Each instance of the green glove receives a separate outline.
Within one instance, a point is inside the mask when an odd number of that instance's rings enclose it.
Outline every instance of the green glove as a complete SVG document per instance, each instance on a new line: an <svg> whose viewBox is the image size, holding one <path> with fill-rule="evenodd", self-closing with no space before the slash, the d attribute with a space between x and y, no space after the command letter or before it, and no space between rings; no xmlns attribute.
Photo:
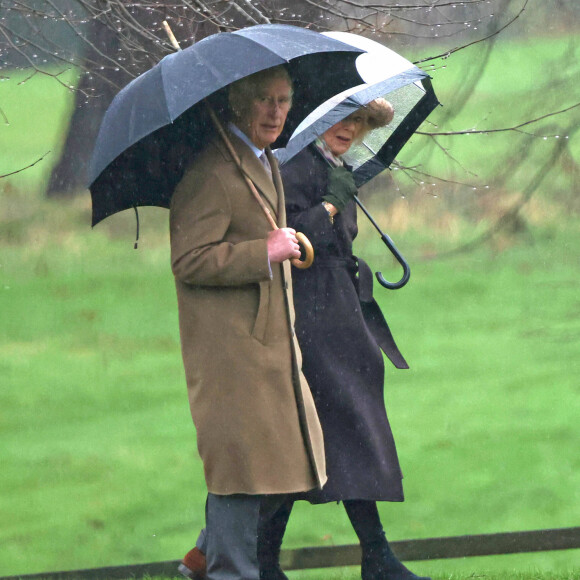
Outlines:
<svg viewBox="0 0 580 580"><path fill-rule="evenodd" d="M358 191L352 174L349 170L342 166L329 169L327 190L322 199L332 204L341 213L347 204L354 198Z"/></svg>

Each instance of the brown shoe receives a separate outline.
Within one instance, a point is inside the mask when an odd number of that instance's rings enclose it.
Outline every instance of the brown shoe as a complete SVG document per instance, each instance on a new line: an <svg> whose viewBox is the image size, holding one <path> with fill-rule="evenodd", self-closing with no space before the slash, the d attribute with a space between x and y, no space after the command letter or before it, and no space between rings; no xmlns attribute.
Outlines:
<svg viewBox="0 0 580 580"><path fill-rule="evenodd" d="M192 580L206 580L206 557L196 546L186 554L178 568L178 570L183 576Z"/></svg>

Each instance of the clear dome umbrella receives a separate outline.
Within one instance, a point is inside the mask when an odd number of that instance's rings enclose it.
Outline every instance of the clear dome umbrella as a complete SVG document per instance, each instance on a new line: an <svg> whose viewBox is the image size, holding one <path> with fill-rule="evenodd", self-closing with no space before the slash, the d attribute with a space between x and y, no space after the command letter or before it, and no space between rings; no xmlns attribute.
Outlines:
<svg viewBox="0 0 580 580"><path fill-rule="evenodd" d="M428 75L423 71L395 52L376 42L354 34L342 32L322 33L365 51L356 60L357 70L365 83L345 90L333 96L307 115L294 131L286 147L275 152L282 166L296 154L328 129L357 110L378 98L384 98L392 104L395 112L393 120L387 125L368 132L362 141L352 145L342 158L352 170L355 182L360 187L389 167L404 145L427 117L439 104ZM381 238L403 268L403 276L397 283L388 282L379 271L375 274L381 286L391 289L401 288L409 281L410 267L387 234L383 232L356 195L355 201L380 234Z"/></svg>

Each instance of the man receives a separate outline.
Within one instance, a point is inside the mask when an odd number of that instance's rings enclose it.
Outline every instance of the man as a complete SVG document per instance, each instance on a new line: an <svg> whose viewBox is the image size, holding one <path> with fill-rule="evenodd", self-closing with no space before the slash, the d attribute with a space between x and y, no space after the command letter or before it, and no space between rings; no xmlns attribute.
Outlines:
<svg viewBox="0 0 580 580"><path fill-rule="evenodd" d="M311 393L301 372L301 356L293 331L294 320L289 259L300 255L294 229L283 228L273 231L222 139L216 135L190 166L173 194L170 216L172 270L176 280L182 350L191 411L209 494L206 507L207 580L259 580L257 527L283 504L287 494L321 487L326 480L322 434ZM269 146L281 133L291 104L292 86L285 68L275 67L240 80L228 89L232 121L229 126L229 137L241 163L242 171L252 180L280 226L286 225L282 182Z"/></svg>

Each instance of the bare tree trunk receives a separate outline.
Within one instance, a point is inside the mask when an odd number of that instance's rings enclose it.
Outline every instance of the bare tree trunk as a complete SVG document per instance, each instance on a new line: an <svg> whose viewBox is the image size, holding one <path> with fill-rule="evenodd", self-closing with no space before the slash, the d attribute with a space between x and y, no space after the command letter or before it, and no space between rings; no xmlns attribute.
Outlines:
<svg viewBox="0 0 580 580"><path fill-rule="evenodd" d="M92 0L78 0L79 8L92 16L87 22L74 26L85 52L77 56L79 61L84 63L85 72L82 76L76 94L73 113L69 123L65 144L58 163L53 168L46 192L47 196L70 196L87 187L87 179L90 160L102 119L108 107L119 90L158 61L169 49L156 39L167 40L161 26L161 21L167 14L163 2L159 3L155 13L144 10L127 11L119 1L114 2L119 11L111 15L108 10L99 13L100 0L90 6L93 12L87 8ZM218 31L216 23L206 19L193 22L182 21L177 13L171 13L177 26L175 32L179 33L184 47L190 43L192 38L198 40ZM246 23L243 20L236 23L234 29Z"/></svg>
<svg viewBox="0 0 580 580"><path fill-rule="evenodd" d="M70 121L64 147L59 161L53 169L46 192L47 196L72 195L87 186L87 177L88 167L101 122L106 110L119 89L131 79L126 73L108 68L103 71L103 75L82 74L75 99L73 114ZM94 46L108 54L114 54L119 45L118 37L111 28L95 21L90 25L89 38Z"/></svg>

